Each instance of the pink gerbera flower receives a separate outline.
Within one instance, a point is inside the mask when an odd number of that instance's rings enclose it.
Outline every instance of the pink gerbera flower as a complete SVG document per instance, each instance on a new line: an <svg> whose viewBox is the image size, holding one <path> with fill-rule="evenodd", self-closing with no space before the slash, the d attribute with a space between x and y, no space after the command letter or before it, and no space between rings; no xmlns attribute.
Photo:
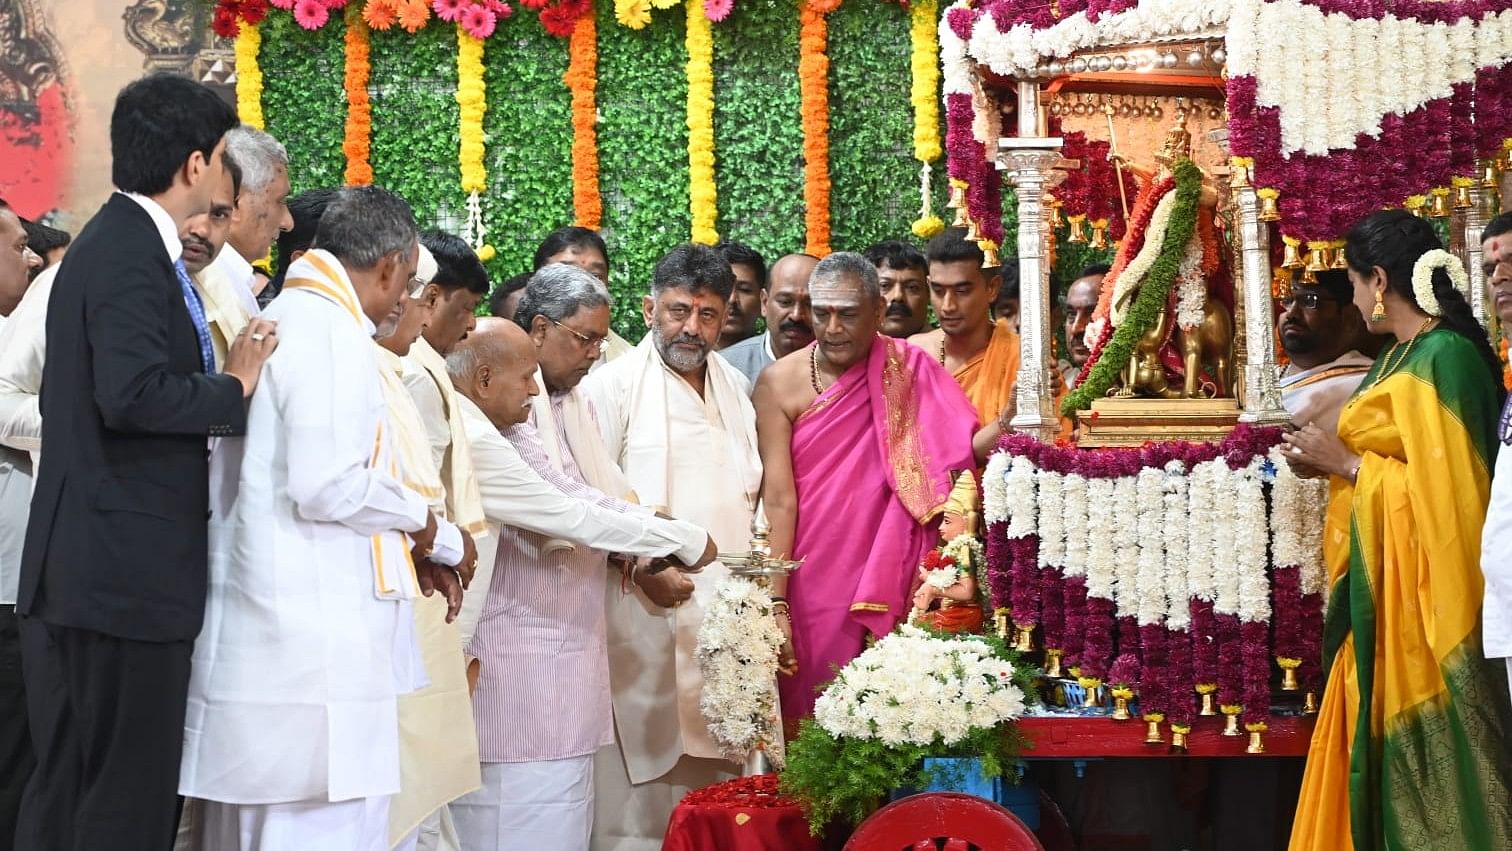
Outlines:
<svg viewBox="0 0 1512 851"><path fill-rule="evenodd" d="M721 22L726 19L732 10L733 6L733 0L704 0L704 11L705 15L710 21L717 22Z"/></svg>
<svg viewBox="0 0 1512 851"><path fill-rule="evenodd" d="M508 4L502 0L485 0L486 7L492 11L502 20L511 16L513 10Z"/></svg>
<svg viewBox="0 0 1512 851"><path fill-rule="evenodd" d="M327 23L329 16L329 7L319 0L297 0L293 8L293 15L297 24L308 30L315 30Z"/></svg>
<svg viewBox="0 0 1512 851"><path fill-rule="evenodd" d="M463 13L460 25L470 35L479 39L485 39L492 35L497 23L497 18L493 12L481 5L474 4L467 7Z"/></svg>
<svg viewBox="0 0 1512 851"><path fill-rule="evenodd" d="M464 0L434 0L433 7L436 14L441 20L455 23L461 20L467 4Z"/></svg>
<svg viewBox="0 0 1512 851"><path fill-rule="evenodd" d="M295 4L295 0L269 0L274 7L287 11L292 10Z"/></svg>

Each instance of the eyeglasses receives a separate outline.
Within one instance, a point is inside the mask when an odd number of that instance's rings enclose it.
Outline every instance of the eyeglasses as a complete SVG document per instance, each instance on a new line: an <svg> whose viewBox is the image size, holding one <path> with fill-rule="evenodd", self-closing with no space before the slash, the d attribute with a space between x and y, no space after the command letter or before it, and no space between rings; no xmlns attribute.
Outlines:
<svg viewBox="0 0 1512 851"><path fill-rule="evenodd" d="M550 317L546 317L553 324L571 334L585 350L603 352L608 342L606 337L595 337L583 334Z"/></svg>
<svg viewBox="0 0 1512 851"><path fill-rule="evenodd" d="M1334 303L1340 301L1331 296L1323 293L1312 291L1294 294L1276 299L1278 303L1283 309L1289 310L1295 304L1300 302L1305 309L1316 310L1325 302Z"/></svg>
<svg viewBox="0 0 1512 851"><path fill-rule="evenodd" d="M430 282L413 275L406 285L406 294L409 299L419 299Z"/></svg>

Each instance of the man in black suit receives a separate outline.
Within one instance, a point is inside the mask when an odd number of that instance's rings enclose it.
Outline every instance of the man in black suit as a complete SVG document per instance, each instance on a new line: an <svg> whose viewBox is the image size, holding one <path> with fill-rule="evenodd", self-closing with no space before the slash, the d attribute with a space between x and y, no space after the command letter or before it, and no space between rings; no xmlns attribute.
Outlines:
<svg viewBox="0 0 1512 851"><path fill-rule="evenodd" d="M38 472L22 561L18 606L27 699L37 765L23 799L16 846L31 851L162 851L172 846L176 823L177 784L192 643L201 626L207 593L208 437L240 435L262 363L277 344L273 323L255 320L230 348L223 374L216 374L204 309L182 265L179 233L185 220L208 210L212 188L224 178L222 135L238 123L232 109L207 88L183 78L155 74L128 85L117 97L111 121L112 178L118 190L84 228L59 269L46 316L47 346L41 394L42 441L48 452Z"/></svg>

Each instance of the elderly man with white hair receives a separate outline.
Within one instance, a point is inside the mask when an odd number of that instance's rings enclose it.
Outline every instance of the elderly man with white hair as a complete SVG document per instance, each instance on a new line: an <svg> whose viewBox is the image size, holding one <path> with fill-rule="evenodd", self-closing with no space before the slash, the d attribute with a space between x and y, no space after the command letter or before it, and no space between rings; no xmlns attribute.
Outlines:
<svg viewBox="0 0 1512 851"><path fill-rule="evenodd" d="M416 597L445 591L454 616L462 597L457 569L476 559L469 537L432 511L428 499L412 487L404 447L391 419L372 339L392 336L402 318L401 299L414 295L419 252L415 223L406 202L377 187L344 188L323 215L313 248L291 266L281 297L266 311L292 343L264 365L243 441L222 441L211 462L209 591L203 628L194 644L179 792L204 801L201 847L218 851L316 849L389 850L389 807L401 784L399 697L427 684L413 613Z"/></svg>
<svg viewBox="0 0 1512 851"><path fill-rule="evenodd" d="M495 851L520 848L587 851L594 819L594 752L614 741L605 618L607 552L571 536L511 527L502 528L487 599L467 653L480 661L474 704L484 786L451 806L464 851ZM552 263L534 273L514 319L526 334L513 333L521 348L540 363L535 379L547 392L534 398L528 420L505 428L506 414L497 424L525 464L563 493L627 514L651 518L654 512L632 503L628 485L603 445L588 402L576 386L600 357L608 334L610 296L598 278L573 266ZM679 521L657 534L666 539L653 553L674 556L682 565L697 569L714 559L715 544L702 528ZM494 500L497 452L484 445L474 454L489 519L511 522ZM482 382L469 382L465 369L453 368L453 378L480 408L487 403ZM503 371L487 377L489 385L509 380ZM471 348L453 356L461 367ZM475 448L488 434L476 431Z"/></svg>
<svg viewBox="0 0 1512 851"><path fill-rule="evenodd" d="M266 256L280 233L292 229L293 221L286 202L290 191L287 150L272 135L247 125L241 125L226 134L226 151L240 168L241 182L226 244L207 271L210 275L225 275L247 316L259 314L258 298L268 279L259 274L252 264Z"/></svg>

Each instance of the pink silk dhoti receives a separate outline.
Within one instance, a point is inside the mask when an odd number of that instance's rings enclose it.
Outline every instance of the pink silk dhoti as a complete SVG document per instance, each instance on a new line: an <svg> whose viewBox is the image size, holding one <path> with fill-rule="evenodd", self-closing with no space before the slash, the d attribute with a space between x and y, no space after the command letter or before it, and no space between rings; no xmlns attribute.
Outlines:
<svg viewBox="0 0 1512 851"><path fill-rule="evenodd" d="M950 374L921 350L904 342L878 336L865 363L854 366L826 389L794 423L791 450L798 504L793 557L805 559L787 586L799 672L794 677L779 677L783 713L789 720L808 716L820 688L863 649L867 635L886 635L909 613L911 587L924 554L937 543L940 514L952 487L952 473L975 468L971 442L977 422L974 408Z"/></svg>

